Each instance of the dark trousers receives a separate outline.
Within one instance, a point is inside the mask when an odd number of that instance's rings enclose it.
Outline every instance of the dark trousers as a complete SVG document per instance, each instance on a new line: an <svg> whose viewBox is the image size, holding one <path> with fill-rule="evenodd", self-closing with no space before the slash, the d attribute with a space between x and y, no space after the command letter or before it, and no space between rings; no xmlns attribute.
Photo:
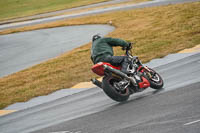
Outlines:
<svg viewBox="0 0 200 133"><path fill-rule="evenodd" d="M127 74L128 74L127 68L129 64L127 57L128 58L127 56L108 56L104 58L100 61L103 62L107 62L114 66L121 66L122 67L121 70L123 72Z"/></svg>

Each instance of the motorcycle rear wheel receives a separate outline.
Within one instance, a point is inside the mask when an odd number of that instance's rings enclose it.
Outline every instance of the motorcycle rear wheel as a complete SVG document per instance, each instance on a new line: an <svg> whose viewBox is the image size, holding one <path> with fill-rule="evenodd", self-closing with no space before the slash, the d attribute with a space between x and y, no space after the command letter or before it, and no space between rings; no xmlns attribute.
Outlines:
<svg viewBox="0 0 200 133"><path fill-rule="evenodd" d="M130 92L128 87L123 90L124 91L118 90L118 89L114 87L114 83L117 82L118 82L121 80L111 76L106 76L103 78L102 85L103 91L105 92L107 96L108 96L115 101L119 102L123 102L128 100L130 95Z"/></svg>

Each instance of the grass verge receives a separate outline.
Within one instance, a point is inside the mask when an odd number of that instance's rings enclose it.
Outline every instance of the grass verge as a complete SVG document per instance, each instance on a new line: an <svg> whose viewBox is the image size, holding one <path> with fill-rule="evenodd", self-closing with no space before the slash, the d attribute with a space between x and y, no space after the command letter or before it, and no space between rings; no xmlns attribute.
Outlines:
<svg viewBox="0 0 200 133"><path fill-rule="evenodd" d="M108 24L111 20L116 29L114 32L110 33L109 36L116 37L131 41L136 42L133 52L144 62L150 61L151 59L163 57L171 53L175 53L186 48L192 47L200 43L200 2L195 2L193 3L181 4L157 7L133 10L125 11L120 11L87 17L78 18L30 27L21 28L14 31L15 32L45 28L73 25L90 24ZM90 60L90 50L91 44L87 44L72 51L50 60L22 71L0 79L0 108L4 108L10 104L17 102L23 102L40 95L46 95L60 89L68 88L82 81L89 81L91 77L97 76L90 71L92 64ZM115 55L120 55L124 52L119 48L115 48Z"/></svg>
<svg viewBox="0 0 200 133"><path fill-rule="evenodd" d="M38 0L0 0L0 6L1 4L0 13L0 21L4 20L9 19L15 18L28 16L42 13L54 11L58 10L67 9L75 7L97 3L101 2L110 1L108 0L69 0L40 0L38 3Z"/></svg>
<svg viewBox="0 0 200 133"><path fill-rule="evenodd" d="M57 11L57 13L53 12L51 14L50 10L49 13L45 15L45 13L41 15L40 15L36 13L37 16L32 16L28 17L25 16L20 18L16 18L14 21L10 20L12 21L6 20L8 21L4 20L6 21L3 20L4 23L16 22L20 22L24 21L37 19L49 17L63 15L75 14L78 13L90 11L99 9L103 9L113 7L123 6L133 4L149 1L151 0L129 0L127 1L122 1L118 3L112 3L108 4L110 3L104 5L100 5L88 8L78 9L72 11L70 10L68 11L66 10L63 12L58 13ZM35 14L30 14L30 15L34 15ZM0 20L1 22L1 18Z"/></svg>
<svg viewBox="0 0 200 133"><path fill-rule="evenodd" d="M103 5L98 6L84 9L74 10L76 11L71 11L59 14L60 15L65 15L79 13L89 11L100 9L104 9L112 7L126 6L127 5L135 4L145 2L150 1L152 0L130 0L126 1L118 3L112 4L114 3Z"/></svg>

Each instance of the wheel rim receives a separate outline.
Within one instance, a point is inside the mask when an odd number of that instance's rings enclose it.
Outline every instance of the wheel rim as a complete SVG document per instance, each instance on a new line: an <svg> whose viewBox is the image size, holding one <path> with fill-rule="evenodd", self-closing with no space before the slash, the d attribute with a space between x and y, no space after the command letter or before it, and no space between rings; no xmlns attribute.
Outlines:
<svg viewBox="0 0 200 133"><path fill-rule="evenodd" d="M129 92L128 88L126 88L122 90L117 89L114 85L115 83L120 82L116 79L110 79L110 82L109 80L111 87L112 85L112 87L117 93L121 95L125 95L129 94Z"/></svg>
<svg viewBox="0 0 200 133"><path fill-rule="evenodd" d="M153 81L157 83L158 82L160 82L160 78L158 74L156 74L152 76L151 79Z"/></svg>

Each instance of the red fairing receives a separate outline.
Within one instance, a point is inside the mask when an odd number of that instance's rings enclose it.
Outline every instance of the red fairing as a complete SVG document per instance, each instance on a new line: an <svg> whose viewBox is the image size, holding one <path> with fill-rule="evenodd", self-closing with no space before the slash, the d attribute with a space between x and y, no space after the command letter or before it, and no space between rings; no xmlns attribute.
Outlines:
<svg viewBox="0 0 200 133"><path fill-rule="evenodd" d="M115 69L116 69L120 70L121 68L122 67L118 67L112 66L110 63L100 62L98 63L92 66L94 67L91 68L93 72L100 76L104 76L104 70L103 65L107 65Z"/></svg>
<svg viewBox="0 0 200 133"><path fill-rule="evenodd" d="M139 66L138 70L137 68L137 71L144 72L144 70L146 69L142 68L142 66Z"/></svg>
<svg viewBox="0 0 200 133"><path fill-rule="evenodd" d="M149 82L146 78L142 77L142 81L144 82L140 82L139 85L140 88L146 88L150 87L150 83Z"/></svg>

